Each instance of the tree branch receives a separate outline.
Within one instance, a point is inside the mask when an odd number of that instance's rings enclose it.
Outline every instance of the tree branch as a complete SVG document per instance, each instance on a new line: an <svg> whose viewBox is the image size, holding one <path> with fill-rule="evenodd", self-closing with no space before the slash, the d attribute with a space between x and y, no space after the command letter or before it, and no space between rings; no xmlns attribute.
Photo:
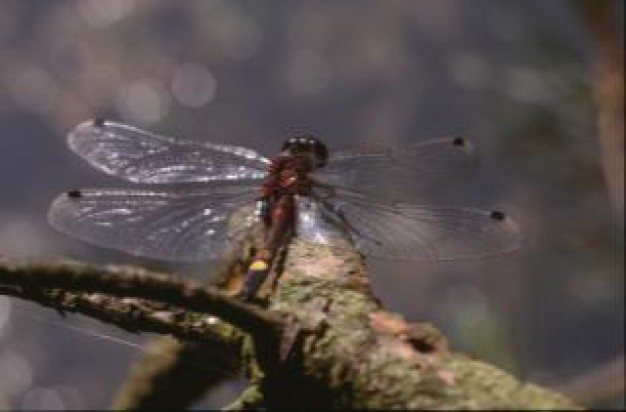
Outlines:
<svg viewBox="0 0 626 412"><path fill-rule="evenodd" d="M195 400L212 387L227 379L234 377L242 371L241 359L247 359L246 368L251 367L249 338L237 328L218 319L212 315L186 310L170 304L162 301L130 297L121 298L101 293L73 292L57 288L117 291L116 286L109 284L119 282L122 296L135 295L134 291L146 282L169 283L173 281L172 276L149 272L139 268L110 266L102 267L66 261L48 262L13 262L0 260L0 287L0 294L27 300L52 308L61 313L80 313L117 326L130 332L152 332L172 335L185 342L163 337L152 342L121 388L113 404L114 410L186 409ZM208 289L208 293L215 295L218 302L224 301L237 307L241 304L215 290ZM261 315L260 324L266 319L281 319L251 306L249 316ZM262 332L266 335L276 327L271 325ZM185 281L185 288L201 288ZM229 273L233 268L229 265L222 270ZM93 275L102 277L91 282ZM72 282L78 276L82 281ZM41 287L52 284L55 288ZM151 295L143 290L140 294Z"/></svg>
<svg viewBox="0 0 626 412"><path fill-rule="evenodd" d="M112 405L113 410L135 411L144 410L186 410L199 398L211 388L230 378L237 376L241 368L241 346L243 339L239 340L238 345L231 345L218 342L204 343L183 342L165 337L161 337L150 343L149 350L133 367Z"/></svg>
<svg viewBox="0 0 626 412"><path fill-rule="evenodd" d="M385 311L371 292L362 256L354 250L311 243L296 239L289 246L283 272L272 295L270 308L291 314L302 328L293 348L283 363L273 368L264 368L265 376L261 384L264 406L268 408L290 408L335 409L347 408L402 409L577 409L576 405L561 395L518 380L495 367L448 350L446 340L435 328L427 324L409 324L399 315Z"/></svg>
<svg viewBox="0 0 626 412"><path fill-rule="evenodd" d="M177 279L169 274L153 272L140 268L128 266L99 266L65 260L45 262L15 262L0 258L0 285L20 287L25 291L31 291L37 288L50 289L60 289L64 291L97 292L115 296L143 298L174 306L196 312L212 314L254 336L263 339L280 333L282 325L282 317L276 313L272 313L253 306L242 303L225 295L214 288L200 286L190 281ZM59 292L51 291L52 295Z"/></svg>
<svg viewBox="0 0 626 412"><path fill-rule="evenodd" d="M463 409L576 409L576 405L561 395L518 380L493 366L449 351L446 339L433 327L427 324L409 324L399 315L385 311L371 291L362 256L352 249L309 243L296 239L288 246L279 276L270 291L270 311L242 304L211 288L205 288L141 269L122 266L95 266L73 262L33 263L13 263L0 260L0 284L5 284L4 290L24 290L60 288L149 299L154 305L174 305L194 312L211 313L253 334L274 336L263 347L247 345L244 338L239 356L242 363L254 377L251 391L241 399L257 407L273 409L286 408L338 409L342 408ZM188 406L181 401L171 408L178 409ZM164 393L156 384L151 394ZM131 409L129 403L117 403ZM141 396L145 400L159 398ZM183 364L173 365L174 371ZM267 350L275 355L267 356Z"/></svg>
<svg viewBox="0 0 626 412"><path fill-rule="evenodd" d="M79 313L116 326L131 333L146 332L168 334L183 340L202 342L226 341L231 338L217 327L218 319L212 316L188 311L142 299L130 298L121 299L98 293L74 292L67 292L62 290L31 287L13 286L0 286L0 294L30 301L54 309L62 315L66 313Z"/></svg>

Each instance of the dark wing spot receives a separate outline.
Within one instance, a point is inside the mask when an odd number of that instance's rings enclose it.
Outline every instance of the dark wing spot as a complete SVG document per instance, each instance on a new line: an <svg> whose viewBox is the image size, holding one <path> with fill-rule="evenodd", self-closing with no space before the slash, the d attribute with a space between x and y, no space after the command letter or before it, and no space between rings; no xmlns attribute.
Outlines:
<svg viewBox="0 0 626 412"><path fill-rule="evenodd" d="M499 211L493 211L490 213L490 217L491 219L500 221L504 220L506 216L505 215L503 212Z"/></svg>
<svg viewBox="0 0 626 412"><path fill-rule="evenodd" d="M99 117L94 119L93 124L96 127L104 127L105 125L106 119L102 117Z"/></svg>
<svg viewBox="0 0 626 412"><path fill-rule="evenodd" d="M460 147L465 146L466 142L465 138L461 137L454 137L452 141L453 146Z"/></svg>
<svg viewBox="0 0 626 412"><path fill-rule="evenodd" d="M79 190L69 190L71 191L67 191L66 194L69 198L74 198L74 199L83 197L82 196L82 192Z"/></svg>

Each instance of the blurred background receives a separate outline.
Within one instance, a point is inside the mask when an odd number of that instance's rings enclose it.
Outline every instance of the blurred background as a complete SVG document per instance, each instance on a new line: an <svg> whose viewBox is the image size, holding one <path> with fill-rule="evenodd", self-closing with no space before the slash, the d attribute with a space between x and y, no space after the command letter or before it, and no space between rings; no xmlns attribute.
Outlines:
<svg viewBox="0 0 626 412"><path fill-rule="evenodd" d="M426 265L370 260L374 290L388 308L401 313L410 321L432 321L449 336L452 348L493 363L523 379L567 392L587 407L624 408L623 131L623 1L469 1L441 0L397 1L166 1L96 0L68 1L5 0L0 3L0 255L11 257L69 257L98 262L128 262L163 268L163 264L93 247L53 231L45 221L48 204L57 193L76 187L123 186L122 182L99 173L68 151L65 134L80 121L100 115L176 137L244 145L272 156L291 130L307 130L323 138L332 149L374 144L400 147L436 136L461 135L472 139L478 147L480 168L452 184L433 184L426 199L407 186L408 201L502 208L517 220L526 236L522 250L488 259ZM140 349L121 342L142 340L78 316L63 317L19 300L0 297L0 409L106 409ZM234 396L241 383L232 383L213 391L198 407L217 407Z"/></svg>

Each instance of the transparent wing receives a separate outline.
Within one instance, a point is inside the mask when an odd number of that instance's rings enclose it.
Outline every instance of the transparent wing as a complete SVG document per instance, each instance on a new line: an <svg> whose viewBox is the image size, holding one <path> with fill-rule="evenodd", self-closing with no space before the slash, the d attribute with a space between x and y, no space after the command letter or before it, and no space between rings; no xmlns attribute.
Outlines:
<svg viewBox="0 0 626 412"><path fill-rule="evenodd" d="M320 181L354 188L360 191L380 191L380 181L390 184L398 183L402 187L402 179L410 179L411 185L422 184L426 185L433 179L475 165L476 161L474 145L468 140L460 137L443 137L397 149L381 148L372 148L355 151L337 151L330 156L327 166L323 169L316 171L316 176ZM419 176L420 180L416 182L414 176Z"/></svg>
<svg viewBox="0 0 626 412"><path fill-rule="evenodd" d="M231 220L232 213L245 206L252 205L256 192L256 187L250 185L240 186L224 186L192 191L154 191L109 189L75 190L59 195L52 203L48 216L50 223L59 230L91 243L136 255L166 260L181 261L196 261L220 257L227 247L240 239L246 229L256 222L254 214L246 215L248 220L235 226Z"/></svg>
<svg viewBox="0 0 626 412"><path fill-rule="evenodd" d="M424 261L452 260L478 258L515 250L521 245L521 234L515 222L501 212L467 208L443 208L406 204L397 204L391 205L379 203L368 197L348 190L338 189L334 198L325 200L336 214L340 215L348 230L352 233L354 242L364 253L384 258Z"/></svg>
<svg viewBox="0 0 626 412"><path fill-rule="evenodd" d="M177 140L155 134L130 126L114 122L98 119L81 123L69 133L68 140L70 148L96 168L107 173L135 183L172 183L205 182L218 180L263 179L269 160L251 149L236 146Z"/></svg>

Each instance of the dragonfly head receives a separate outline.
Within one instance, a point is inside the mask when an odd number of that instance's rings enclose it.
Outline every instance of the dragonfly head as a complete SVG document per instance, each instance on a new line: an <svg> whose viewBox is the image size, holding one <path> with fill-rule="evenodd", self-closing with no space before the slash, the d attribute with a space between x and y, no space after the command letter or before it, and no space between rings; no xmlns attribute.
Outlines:
<svg viewBox="0 0 626 412"><path fill-rule="evenodd" d="M325 144L310 134L305 134L291 137L284 142L282 148L283 153L286 153L292 155L296 154L303 155L307 155L311 156L315 168L320 168L325 166L328 158L328 150Z"/></svg>

